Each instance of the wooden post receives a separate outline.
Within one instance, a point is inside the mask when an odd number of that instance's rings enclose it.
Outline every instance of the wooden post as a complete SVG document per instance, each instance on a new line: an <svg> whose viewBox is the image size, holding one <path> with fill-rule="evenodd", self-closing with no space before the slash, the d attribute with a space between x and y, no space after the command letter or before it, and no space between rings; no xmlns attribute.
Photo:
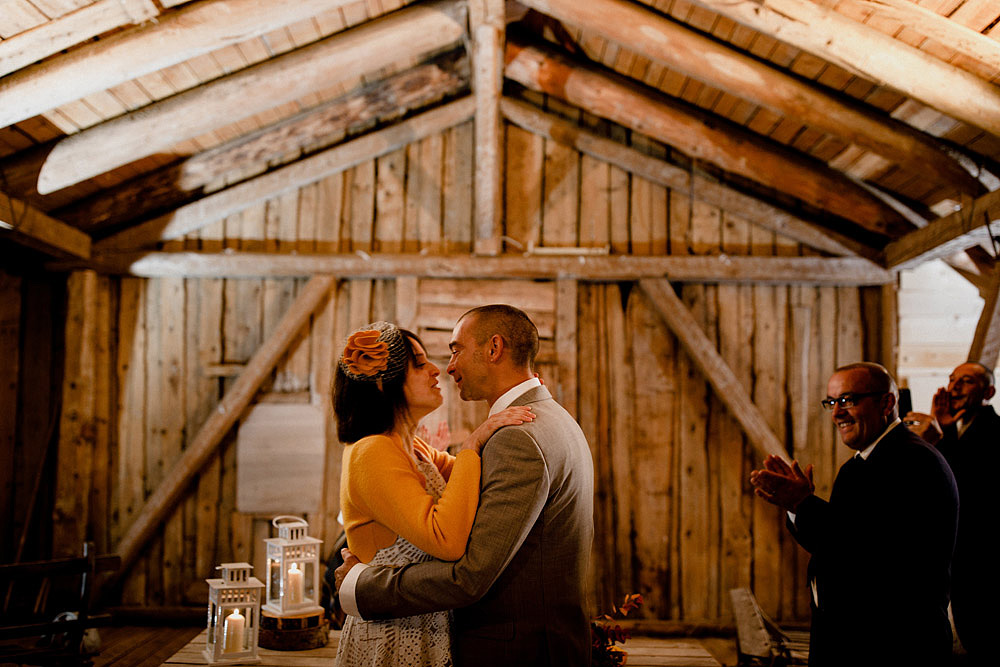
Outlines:
<svg viewBox="0 0 1000 667"><path fill-rule="evenodd" d="M968 357L969 361L976 361L991 368L996 366L1000 352L1000 293L1000 262L994 266L988 290L983 295L985 301Z"/></svg>
<svg viewBox="0 0 1000 667"><path fill-rule="evenodd" d="M501 249L502 223L502 199L503 137L500 110L500 101L503 85L503 59L505 24L505 4L503 0L469 0L469 21L473 44L473 86L476 102L475 137L475 250L477 254L498 255Z"/></svg>

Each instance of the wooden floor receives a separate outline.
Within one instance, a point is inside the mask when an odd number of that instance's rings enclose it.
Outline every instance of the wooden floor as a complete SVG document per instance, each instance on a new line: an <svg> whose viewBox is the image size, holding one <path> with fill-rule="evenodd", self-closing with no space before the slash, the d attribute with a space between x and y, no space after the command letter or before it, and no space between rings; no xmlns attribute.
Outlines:
<svg viewBox="0 0 1000 667"><path fill-rule="evenodd" d="M176 627L166 627L126 626L100 628L101 650L94 660L95 667L158 667L204 630L204 626Z"/></svg>
<svg viewBox="0 0 1000 667"><path fill-rule="evenodd" d="M184 664L186 655L196 655L202 643L191 643L204 632L204 627L163 627L130 626L126 627L110 627L100 629L102 652L94 659L95 667L158 667L168 661L174 664ZM637 637L626 643L626 649L630 651L629 665L653 664L692 667L715 665L730 667L736 665L736 652L734 640L729 638L705 638L697 639L683 638L674 640L650 639ZM665 651L675 654L669 661L657 660L653 661L651 653ZM332 657L323 663L332 666ZM199 644L197 650L192 650L195 644Z"/></svg>

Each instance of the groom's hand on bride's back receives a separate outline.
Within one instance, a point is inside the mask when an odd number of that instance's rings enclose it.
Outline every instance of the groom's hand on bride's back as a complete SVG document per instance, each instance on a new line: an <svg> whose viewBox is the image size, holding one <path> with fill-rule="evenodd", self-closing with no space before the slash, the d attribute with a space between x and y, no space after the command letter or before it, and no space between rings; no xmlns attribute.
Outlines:
<svg viewBox="0 0 1000 667"><path fill-rule="evenodd" d="M354 565L360 564L359 559L351 552L346 547L341 550L341 555L343 559L343 564L336 569L334 575L336 588L338 593L347 574Z"/></svg>

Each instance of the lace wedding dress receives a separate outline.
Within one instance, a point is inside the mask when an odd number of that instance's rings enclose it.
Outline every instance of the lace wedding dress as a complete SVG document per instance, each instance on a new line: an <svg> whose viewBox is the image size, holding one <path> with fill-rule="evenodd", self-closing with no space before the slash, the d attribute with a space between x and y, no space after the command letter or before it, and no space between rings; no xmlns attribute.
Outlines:
<svg viewBox="0 0 1000 667"><path fill-rule="evenodd" d="M380 621L367 621L348 615L341 633L335 665L339 667L452 667L451 644L451 613L444 611ZM432 557L416 547L399 535L393 544L376 552L369 565L397 566L430 560ZM417 460L417 467L426 479L425 490L438 500L443 492L446 482L433 463Z"/></svg>

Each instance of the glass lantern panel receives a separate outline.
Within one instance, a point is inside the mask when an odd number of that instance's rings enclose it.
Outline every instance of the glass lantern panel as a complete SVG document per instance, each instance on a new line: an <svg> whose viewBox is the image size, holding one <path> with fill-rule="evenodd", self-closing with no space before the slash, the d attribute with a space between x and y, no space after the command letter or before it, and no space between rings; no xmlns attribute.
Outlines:
<svg viewBox="0 0 1000 667"><path fill-rule="evenodd" d="M276 560L268 559L267 588L267 603L278 603L281 597L282 581L282 575L280 567L280 562Z"/></svg>

